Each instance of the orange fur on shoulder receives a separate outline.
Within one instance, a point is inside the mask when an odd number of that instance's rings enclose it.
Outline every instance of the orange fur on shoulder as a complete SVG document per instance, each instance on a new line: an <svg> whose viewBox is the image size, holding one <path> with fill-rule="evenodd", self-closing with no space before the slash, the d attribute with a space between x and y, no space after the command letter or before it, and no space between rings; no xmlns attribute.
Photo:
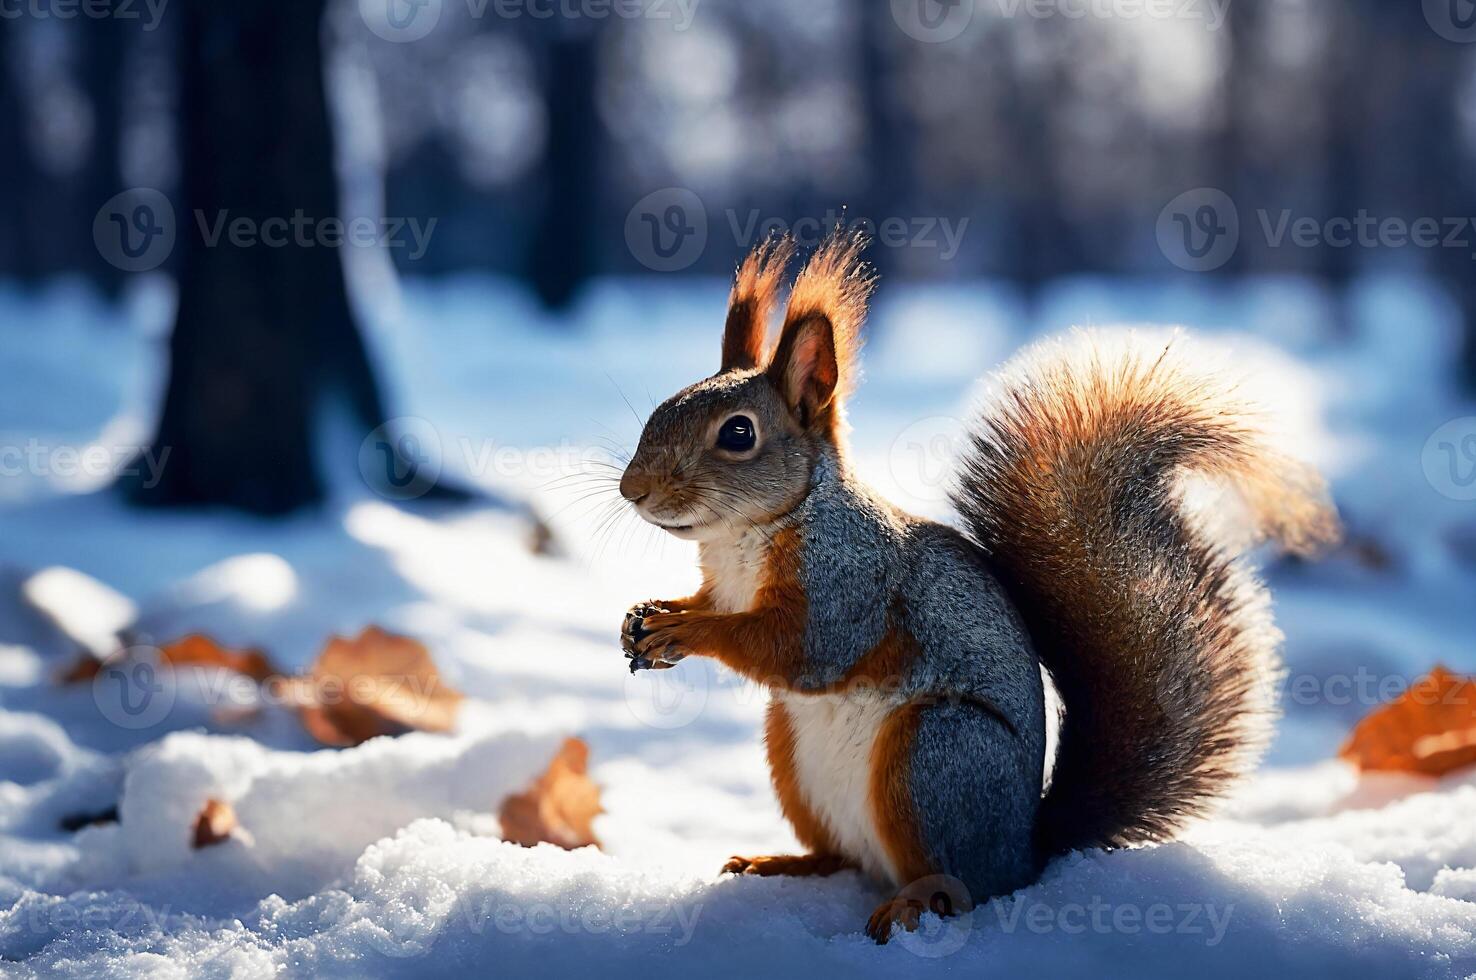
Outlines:
<svg viewBox="0 0 1476 980"><path fill-rule="evenodd" d="M713 657L746 678L771 686L797 688L802 684L805 663L803 640L807 606L804 590L798 579L799 557L798 530L790 527L773 535L764 576L753 610L737 613L693 611L655 615L645 618L645 627L656 634L662 644Z"/></svg>

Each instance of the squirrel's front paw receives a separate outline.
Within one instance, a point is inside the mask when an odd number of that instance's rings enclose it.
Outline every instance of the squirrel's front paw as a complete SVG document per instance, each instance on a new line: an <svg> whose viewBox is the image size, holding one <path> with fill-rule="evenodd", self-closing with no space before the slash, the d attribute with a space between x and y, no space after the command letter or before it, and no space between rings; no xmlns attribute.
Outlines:
<svg viewBox="0 0 1476 980"><path fill-rule="evenodd" d="M656 601L637 603L628 611L623 622L621 636L622 648L630 662L631 673L644 669L669 669L688 655L667 638L663 643L657 631L647 628L647 618L668 614L668 610Z"/></svg>

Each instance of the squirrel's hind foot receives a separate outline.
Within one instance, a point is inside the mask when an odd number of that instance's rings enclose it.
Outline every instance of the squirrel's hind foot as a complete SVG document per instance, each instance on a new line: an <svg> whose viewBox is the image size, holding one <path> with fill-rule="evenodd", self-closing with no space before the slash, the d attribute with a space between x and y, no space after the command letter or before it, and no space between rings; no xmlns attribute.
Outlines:
<svg viewBox="0 0 1476 980"><path fill-rule="evenodd" d="M871 915L865 930L866 934L879 945L887 944L897 925L907 932L915 932L920 928L922 915L930 912L945 919L971 910L974 906L961 882L945 876L937 875L921 879L904 888L898 895L880 905Z"/></svg>
<svg viewBox="0 0 1476 980"><path fill-rule="evenodd" d="M812 854L808 855L786 855L751 857L734 856L724 866L721 873L762 876L821 877L832 875L853 866L844 859L835 855Z"/></svg>
<svg viewBox="0 0 1476 980"><path fill-rule="evenodd" d="M923 912L927 910L921 900L903 896L899 896L883 903L871 914L865 932L877 945L885 945L891 937L894 926L899 926L907 932L914 932L919 928Z"/></svg>

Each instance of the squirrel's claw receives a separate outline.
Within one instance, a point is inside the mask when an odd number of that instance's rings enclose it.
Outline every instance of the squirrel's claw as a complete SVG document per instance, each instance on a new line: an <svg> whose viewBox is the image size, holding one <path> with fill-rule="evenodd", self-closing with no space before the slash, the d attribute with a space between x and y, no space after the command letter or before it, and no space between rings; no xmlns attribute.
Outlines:
<svg viewBox="0 0 1476 980"><path fill-rule="evenodd" d="M655 653L643 653L637 650L627 651L626 656L630 661L630 667L632 675L640 670L647 669L659 670L672 668L687 656L686 652L673 647L669 647Z"/></svg>
<svg viewBox="0 0 1476 980"><path fill-rule="evenodd" d="M664 656L672 659L650 659L640 655L626 654L630 662L630 672L634 674L641 670L661 670L673 668L686 654L665 654Z"/></svg>
<svg viewBox="0 0 1476 980"><path fill-rule="evenodd" d="M645 627L646 617L667 613L667 609L655 602L644 602L636 605L626 614L622 627L621 642L626 657L630 662L631 673L649 669L669 669L685 658L686 653L673 647L656 650L644 649L655 632Z"/></svg>

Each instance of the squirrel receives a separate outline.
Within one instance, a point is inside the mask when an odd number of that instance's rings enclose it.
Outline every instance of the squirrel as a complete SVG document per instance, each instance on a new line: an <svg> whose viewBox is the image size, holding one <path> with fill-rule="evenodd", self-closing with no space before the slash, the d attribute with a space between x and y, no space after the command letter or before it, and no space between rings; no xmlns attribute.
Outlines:
<svg viewBox="0 0 1476 980"><path fill-rule="evenodd" d="M618 489L646 522L698 545L703 583L690 598L637 603L625 617L621 641L632 670L669 668L688 655L708 656L770 691L764 738L777 801L807 854L732 858L724 873L809 876L855 869L899 890L871 916L865 932L883 944L896 926L915 930L924 911L958 911L1033 883L1051 858L1075 850L1166 841L1211 807L1257 761L1272 728L1279 641L1265 590L1224 531L1187 505L1183 476L1203 474L1238 492L1251 534L1305 555L1336 539L1338 521L1320 477L1270 446L1260 413L1227 381L1189 360L1181 344L1085 332L1026 351L1000 373L997 398L970 427L951 500L963 530L915 517L886 502L857 478L847 457L844 404L857 379L861 332L875 278L861 258L865 238L836 231L816 250L794 282L773 352L766 337L794 246L787 236L758 245L741 264L730 296L718 373L681 391L652 411ZM1047 763L1048 683L1056 689L1061 713L1053 765ZM937 875L963 893L935 902Z"/></svg>

